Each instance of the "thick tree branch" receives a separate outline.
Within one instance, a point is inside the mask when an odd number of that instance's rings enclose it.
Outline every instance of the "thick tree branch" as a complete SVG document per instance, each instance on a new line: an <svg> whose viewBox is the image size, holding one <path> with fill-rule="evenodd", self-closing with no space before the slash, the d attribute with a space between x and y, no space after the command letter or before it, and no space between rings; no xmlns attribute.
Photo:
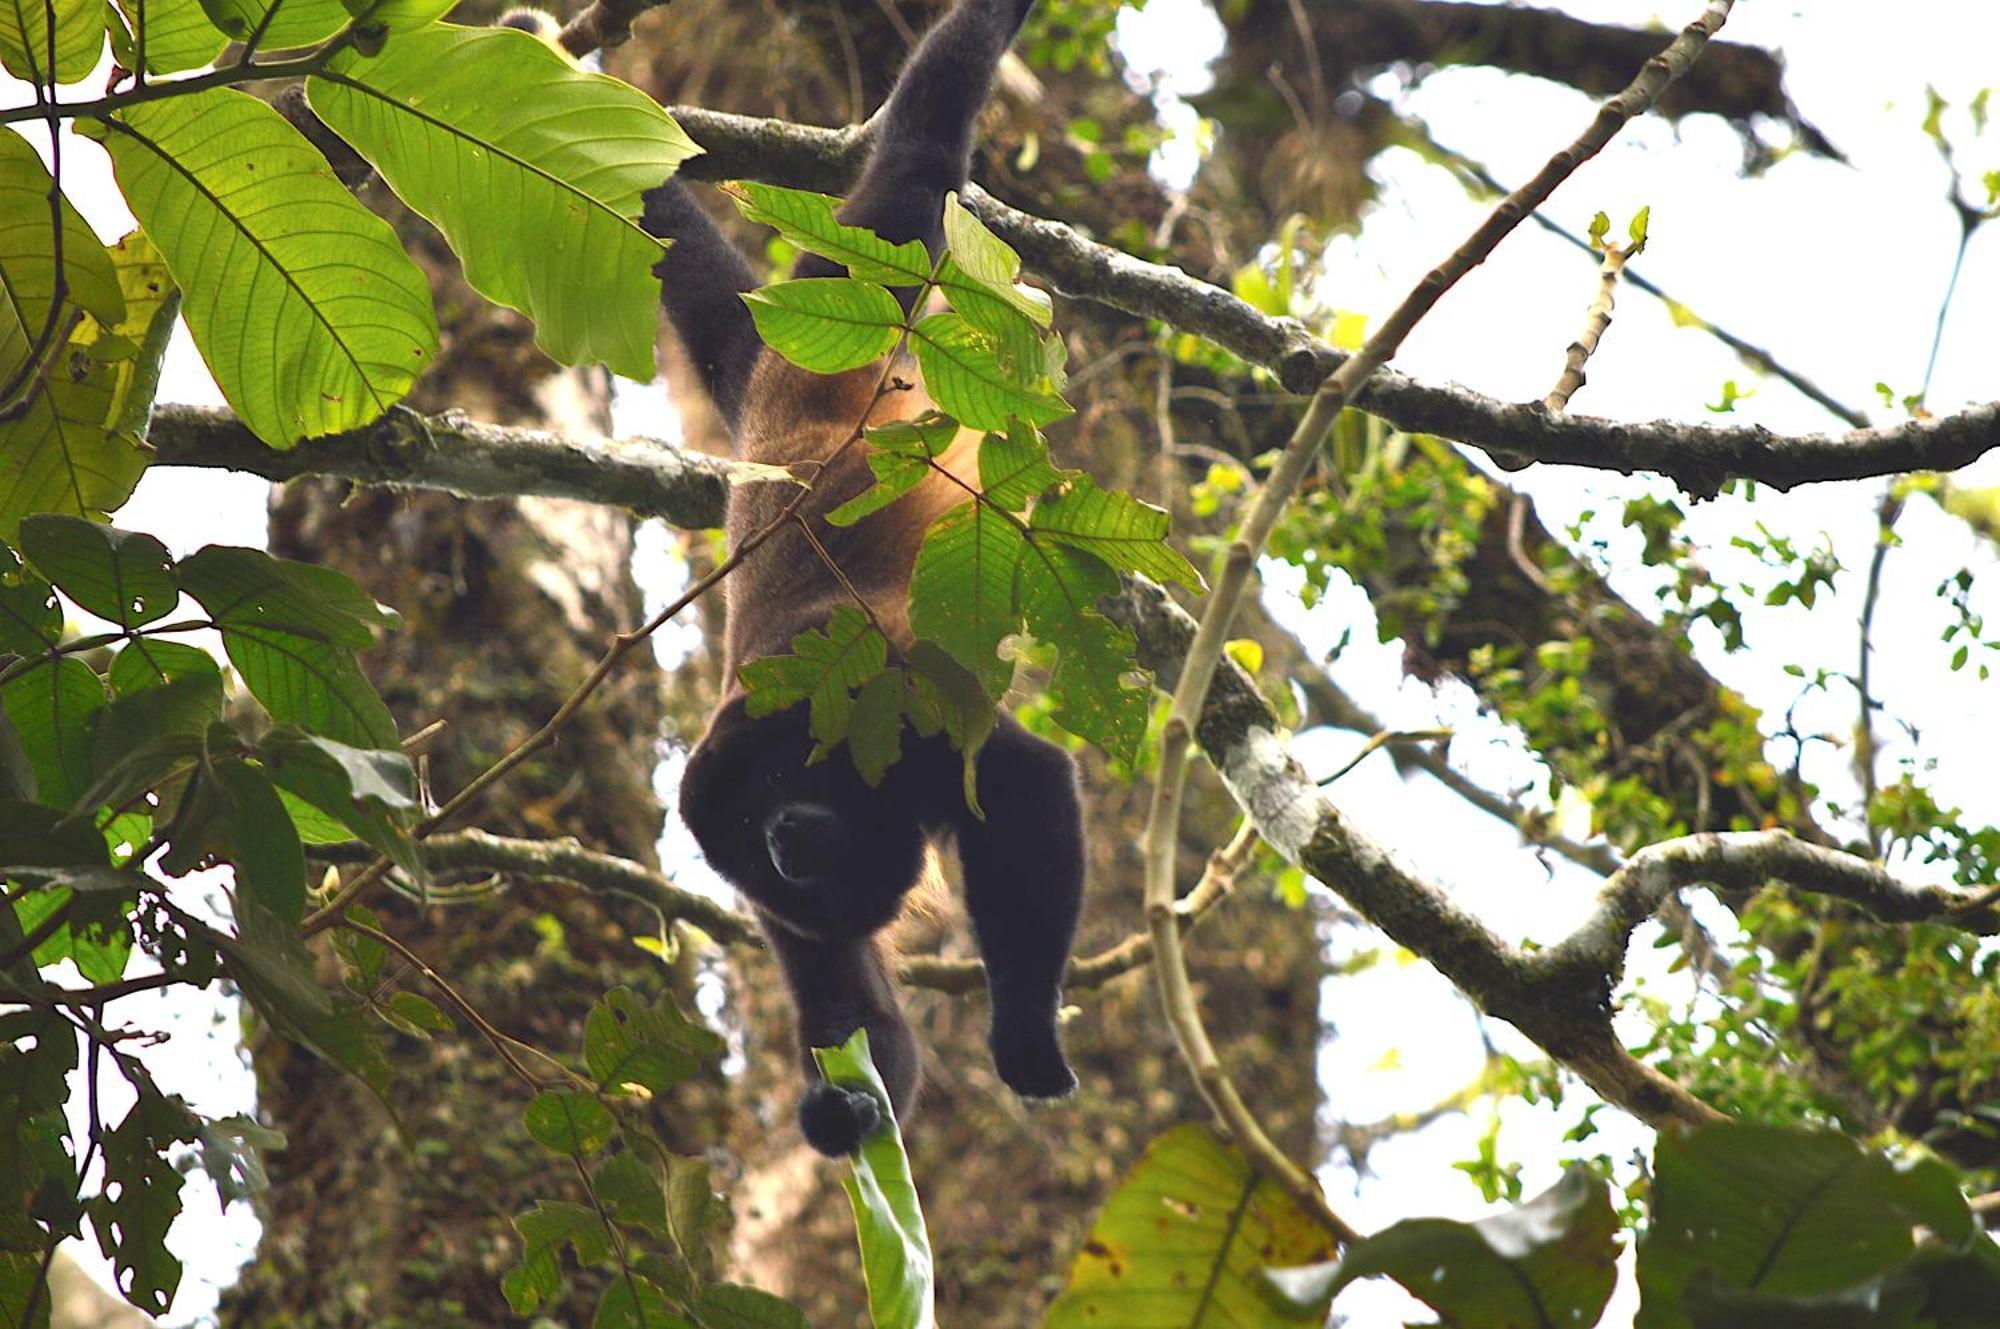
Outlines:
<svg viewBox="0 0 2000 1329"><path fill-rule="evenodd" d="M536 430L475 423L453 412L427 418L399 410L362 429L276 451L263 443L225 409L165 404L155 410L147 436L158 464L232 469L282 481L306 475L338 477L365 484L443 490L465 498L560 497L624 507L686 529L720 526L726 502L730 463L650 438L569 438Z"/></svg>

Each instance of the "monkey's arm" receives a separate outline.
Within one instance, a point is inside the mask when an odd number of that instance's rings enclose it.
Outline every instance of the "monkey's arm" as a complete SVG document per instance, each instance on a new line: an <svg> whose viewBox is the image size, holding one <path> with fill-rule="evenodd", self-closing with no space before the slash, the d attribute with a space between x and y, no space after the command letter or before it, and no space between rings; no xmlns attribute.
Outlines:
<svg viewBox="0 0 2000 1329"><path fill-rule="evenodd" d="M863 172L840 216L843 221L870 228L894 243L920 239L933 253L939 247L944 194L963 187L969 167L975 121L988 96L995 70L1031 7L1034 0L958 0L949 14L929 31L903 70L880 116L876 139ZM796 266L796 276L841 275L845 269L828 260L808 254ZM915 288L898 292L907 309Z"/></svg>
<svg viewBox="0 0 2000 1329"><path fill-rule="evenodd" d="M998 728L980 751L976 772L984 821L962 811L957 837L967 906L987 972L991 1013L991 1044L997 1072L1015 1093L1034 1098L1059 1097L1074 1088L1075 1080L1062 1053L1056 1024L1062 974L1066 967L1081 905L1085 874L1084 832L1074 764L1067 753L1030 733L1003 712Z"/></svg>
<svg viewBox="0 0 2000 1329"><path fill-rule="evenodd" d="M671 180L645 194L641 224L649 234L674 241L654 271L662 279L662 302L707 391L728 427L735 429L752 367L763 348L741 294L758 285L746 261L710 220L680 181Z"/></svg>
<svg viewBox="0 0 2000 1329"><path fill-rule="evenodd" d="M839 1088L821 1081L812 1048L842 1045L857 1028L867 1028L871 1055L899 1116L907 1114L920 1076L919 1050L871 936L839 941L810 940L767 918L764 929L790 990L796 1015L802 1062L810 1083L799 1108L800 1125L810 1145L830 1157L851 1153L880 1123L874 1100L858 1091Z"/></svg>

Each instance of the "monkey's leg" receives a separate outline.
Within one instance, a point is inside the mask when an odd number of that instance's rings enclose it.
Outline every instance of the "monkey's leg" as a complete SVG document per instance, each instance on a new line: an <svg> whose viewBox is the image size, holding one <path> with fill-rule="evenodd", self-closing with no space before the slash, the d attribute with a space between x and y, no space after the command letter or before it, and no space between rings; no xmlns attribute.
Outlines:
<svg viewBox="0 0 2000 1329"><path fill-rule="evenodd" d="M918 1047L871 936L837 942L806 938L777 923L767 921L764 929L792 994L803 1065L810 1082L799 1106L801 1132L818 1152L836 1157L851 1153L881 1124L877 1102L864 1092L831 1085L822 1080L811 1049L842 1045L857 1028L867 1028L871 1055L899 1118L907 1115L918 1084L920 1071Z"/></svg>
<svg viewBox="0 0 2000 1329"><path fill-rule="evenodd" d="M1006 715L978 756L978 794L986 819L963 814L958 838L968 909L986 967L991 1007L991 1048L1001 1079L1024 1097L1060 1097L1077 1083L1062 1053L1057 1028L1060 988L1081 906L1085 869L1082 815L1073 762L1064 751L1032 735Z"/></svg>

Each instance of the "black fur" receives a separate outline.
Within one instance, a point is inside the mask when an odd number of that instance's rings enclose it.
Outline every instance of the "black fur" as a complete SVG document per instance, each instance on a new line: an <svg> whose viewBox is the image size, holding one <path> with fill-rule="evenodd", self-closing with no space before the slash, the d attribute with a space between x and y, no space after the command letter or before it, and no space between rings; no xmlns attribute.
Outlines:
<svg viewBox="0 0 2000 1329"><path fill-rule="evenodd" d="M919 1052L875 940L923 873L927 843L956 842L971 921L987 966L993 1061L1003 1082L1027 1098L1061 1097L1076 1086L1058 1039L1059 987L1080 909L1086 853L1072 760L1003 714L976 762L982 820L965 806L961 756L942 739L904 734L905 754L876 789L863 783L845 751L812 765L805 707L754 720L734 683L686 769L680 811L710 861L754 906L791 990L808 1087L798 1114L806 1140L827 1155L849 1153L879 1125L880 1107L867 1095L821 1083L809 1049L839 1044L863 1026L897 1113L907 1112L919 1081ZM855 425L877 371L817 380L764 353L739 294L755 285L751 272L677 180L647 195L646 228L676 241L659 267L666 310L744 454L761 461L824 457ZM938 251L944 195L965 182L976 115L1032 0L960 0L918 47L889 98L871 156L840 217L898 242L915 239ZM910 647L903 605L917 548L932 517L963 495L941 481L851 528L827 527L822 514L869 483L858 452L822 472L802 512L848 578L843 587L796 532L783 532L730 578L728 676L745 662L780 651L858 589L901 651ZM761 527L791 494L774 485L738 484L728 520L732 542ZM840 267L808 254L795 267L798 276L838 275ZM912 390L895 400L889 415L914 416L930 404Z"/></svg>

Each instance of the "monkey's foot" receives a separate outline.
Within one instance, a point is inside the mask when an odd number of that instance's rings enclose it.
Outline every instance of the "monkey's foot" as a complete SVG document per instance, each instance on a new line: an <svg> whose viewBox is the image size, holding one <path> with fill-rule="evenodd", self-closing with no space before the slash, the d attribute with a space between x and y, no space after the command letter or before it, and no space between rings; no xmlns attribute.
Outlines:
<svg viewBox="0 0 2000 1329"><path fill-rule="evenodd" d="M876 1099L864 1091L840 1087L823 1081L812 1084L801 1099L798 1116L801 1130L810 1145L828 1157L841 1157L854 1153L863 1141L874 1134L882 1124L882 1113Z"/></svg>
<svg viewBox="0 0 2000 1329"><path fill-rule="evenodd" d="M1066 1096L1076 1089L1077 1081L1064 1056L1054 1026L1023 1025L994 1028L990 1041L995 1067L1002 1081L1019 1096L1030 1099L1054 1099Z"/></svg>

